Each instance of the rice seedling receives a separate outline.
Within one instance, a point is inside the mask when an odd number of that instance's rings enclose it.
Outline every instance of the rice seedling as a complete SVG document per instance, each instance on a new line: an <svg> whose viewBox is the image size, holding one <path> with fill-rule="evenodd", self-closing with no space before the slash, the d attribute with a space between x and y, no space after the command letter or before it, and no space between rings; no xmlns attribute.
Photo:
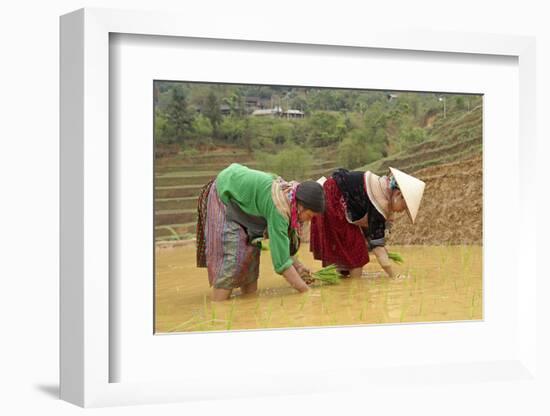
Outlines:
<svg viewBox="0 0 550 416"><path fill-rule="evenodd" d="M206 320L206 316L208 315L207 301L207 297L205 294L203 297L203 316Z"/></svg>
<svg viewBox="0 0 550 416"><path fill-rule="evenodd" d="M409 306L408 304L404 303L401 305L400 322L404 322L404 319Z"/></svg>
<svg viewBox="0 0 550 416"><path fill-rule="evenodd" d="M264 322L264 327L268 327L271 321L273 310L273 302L270 300L268 303L268 308Z"/></svg>
<svg viewBox="0 0 550 416"><path fill-rule="evenodd" d="M402 264L404 261L402 257L399 253L395 252L388 252L388 258L397 264Z"/></svg>
<svg viewBox="0 0 550 416"><path fill-rule="evenodd" d="M271 316L273 313L273 304L274 300L272 299L268 300L266 299L267 306L267 310L264 311L262 308L260 308L259 315L256 320L257 324L258 322L258 327L260 327L267 328L269 325L271 321Z"/></svg>
<svg viewBox="0 0 550 416"><path fill-rule="evenodd" d="M217 319L213 321L209 320L197 323L186 328L184 329L187 331L194 329L198 327L201 331L208 330L214 330L216 329L214 325L216 323L225 324L228 322L225 320Z"/></svg>
<svg viewBox="0 0 550 416"><path fill-rule="evenodd" d="M320 291L321 305L322 313L328 313L328 309L326 304L327 302L326 291L322 289Z"/></svg>
<svg viewBox="0 0 550 416"><path fill-rule="evenodd" d="M215 321L216 319L216 309L214 304L211 304L211 321Z"/></svg>
<svg viewBox="0 0 550 416"><path fill-rule="evenodd" d="M352 283L348 291L347 302L348 307L352 305L353 305L353 299L355 295L355 286L353 282Z"/></svg>
<svg viewBox="0 0 550 416"><path fill-rule="evenodd" d="M463 267L469 267L471 263L472 251L472 250L471 246L465 245L461 245L461 262Z"/></svg>
<svg viewBox="0 0 550 416"><path fill-rule="evenodd" d="M234 314L235 306L235 301L236 303L235 297L232 301L231 309L230 310L226 328L228 330L230 330L232 326Z"/></svg>
<svg viewBox="0 0 550 416"><path fill-rule="evenodd" d="M340 283L341 275L338 271L335 264L325 267L311 274L311 277L315 280L317 280L325 284L336 284Z"/></svg>
<svg viewBox="0 0 550 416"><path fill-rule="evenodd" d="M471 303L470 308L470 319L473 319L474 311L475 291L472 295Z"/></svg>
<svg viewBox="0 0 550 416"><path fill-rule="evenodd" d="M192 318L182 323L181 323L167 331L168 332L175 332L182 328L184 328L189 324L196 320L196 317L192 317Z"/></svg>
<svg viewBox="0 0 550 416"><path fill-rule="evenodd" d="M367 295L368 294L365 294L364 303L360 310L359 320L362 321L367 317L367 313L369 305L369 299Z"/></svg>
<svg viewBox="0 0 550 416"><path fill-rule="evenodd" d="M389 322L390 318L388 308L388 290L386 290L384 295L383 312L385 322Z"/></svg>
<svg viewBox="0 0 550 416"><path fill-rule="evenodd" d="M299 307L300 312L302 312L304 308L307 298L304 296L303 295L300 305L300 309Z"/></svg>

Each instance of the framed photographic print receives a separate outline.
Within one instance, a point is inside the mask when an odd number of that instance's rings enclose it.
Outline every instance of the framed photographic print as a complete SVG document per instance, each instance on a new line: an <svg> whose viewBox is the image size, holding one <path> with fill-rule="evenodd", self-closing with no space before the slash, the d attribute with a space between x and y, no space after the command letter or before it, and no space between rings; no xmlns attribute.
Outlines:
<svg viewBox="0 0 550 416"><path fill-rule="evenodd" d="M83 406L91 406L336 391L361 386L376 389L379 381L398 378L401 383L466 380L470 382L531 379L535 369L535 264L519 262L528 257L532 230L526 215L533 194L528 176L534 161L533 144L534 40L522 37L442 33L432 37L420 32L376 31L326 38L323 30L282 35L267 31L238 37L222 25L211 31L195 24L182 27L178 15L86 9L61 17L61 242L61 398ZM512 255L503 233L512 215L526 233ZM322 382L328 373L337 383Z"/></svg>
<svg viewBox="0 0 550 416"><path fill-rule="evenodd" d="M231 84L153 81L155 108L155 333L282 328L482 319L482 126L483 104L482 95ZM273 219L272 205L261 206L263 191L270 201L279 176L282 186L294 189L299 208L325 209L293 227L287 220L283 222L284 247L269 238L269 221L277 221L278 211ZM304 277L302 286L293 287L280 269L289 258ZM410 206L387 206L390 193L397 194L397 181ZM232 199L222 206L211 189ZM248 214L243 209L257 210L262 216ZM210 302L217 297L228 297L221 302ZM309 286L308 295L297 295ZM249 199L249 191L260 186ZM240 179L224 179L234 174ZM323 186L314 182L324 178Z"/></svg>

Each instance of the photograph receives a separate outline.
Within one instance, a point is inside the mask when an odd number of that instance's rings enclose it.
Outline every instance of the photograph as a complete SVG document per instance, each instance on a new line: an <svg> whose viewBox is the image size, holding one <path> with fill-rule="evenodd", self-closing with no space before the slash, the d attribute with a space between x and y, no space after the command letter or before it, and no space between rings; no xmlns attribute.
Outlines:
<svg viewBox="0 0 550 416"><path fill-rule="evenodd" d="M483 320L483 94L425 91L374 90L304 86L211 83L153 80L154 164L154 334L220 331L256 330Z"/></svg>

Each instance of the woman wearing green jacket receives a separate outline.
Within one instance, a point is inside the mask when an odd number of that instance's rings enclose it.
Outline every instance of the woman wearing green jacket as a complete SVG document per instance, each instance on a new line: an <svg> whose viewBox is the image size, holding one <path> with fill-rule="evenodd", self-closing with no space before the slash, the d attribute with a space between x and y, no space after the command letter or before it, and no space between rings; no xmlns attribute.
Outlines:
<svg viewBox="0 0 550 416"><path fill-rule="evenodd" d="M243 294L252 293L257 290L257 283L262 239L269 238L272 263L275 271L283 276L291 286L300 292L308 291L308 287L301 276L309 274L309 270L293 257L298 248L300 223L311 220L316 214L324 212L325 202L323 188L315 181L297 182L287 182L279 177L234 163L219 173L217 177L202 189L198 205L197 248L197 267L207 267L210 284L213 288L212 299L216 301L227 300L235 287L240 287Z"/></svg>

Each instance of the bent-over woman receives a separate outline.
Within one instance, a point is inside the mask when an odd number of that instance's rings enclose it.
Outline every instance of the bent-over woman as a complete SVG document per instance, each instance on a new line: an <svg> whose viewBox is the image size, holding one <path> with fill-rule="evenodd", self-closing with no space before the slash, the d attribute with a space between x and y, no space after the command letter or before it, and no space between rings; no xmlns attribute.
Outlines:
<svg viewBox="0 0 550 416"><path fill-rule="evenodd" d="M369 248L374 252L381 266L390 277L395 277L385 244L385 229L391 225L394 214L406 210L410 220L414 223L420 204L425 186L424 182L394 168L390 168L390 176L378 176L371 172L349 171L345 169L338 169L323 184L326 201L326 208L324 214L314 218L311 223L311 233L310 248L316 260L322 260L323 265L336 264L343 273L353 277L361 276L363 266L369 262Z"/></svg>
<svg viewBox="0 0 550 416"><path fill-rule="evenodd" d="M269 238L271 259L275 272L282 275L292 287L301 292L306 292L309 288L301 276L309 275L309 270L294 258L299 246L298 232L301 223L312 219L315 214L324 212L325 200L322 186L312 180L301 183L285 181L279 177L234 163L219 173L215 180L211 181L202 189L198 204L197 247L197 267L207 267L209 282L213 288L212 299L216 301L225 300L229 298L234 288L240 287L242 294L252 293L257 290L262 239Z"/></svg>

